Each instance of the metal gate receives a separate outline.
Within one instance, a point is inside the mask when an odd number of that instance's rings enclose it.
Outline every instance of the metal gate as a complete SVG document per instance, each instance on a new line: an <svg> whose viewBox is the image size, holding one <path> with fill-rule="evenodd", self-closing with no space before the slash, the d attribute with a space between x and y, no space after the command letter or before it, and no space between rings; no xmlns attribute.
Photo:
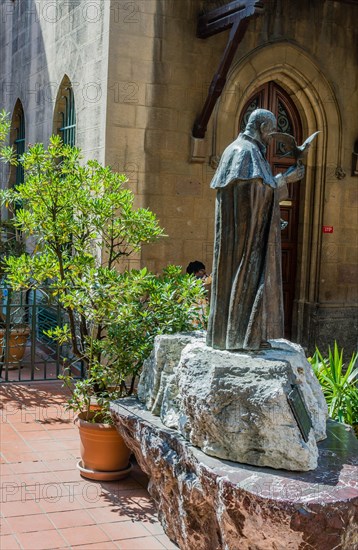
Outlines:
<svg viewBox="0 0 358 550"><path fill-rule="evenodd" d="M46 335L46 330L63 325L66 321L64 314L58 303L50 296L45 287L24 291L14 291L6 286L0 286L0 315L1 319L0 338L0 382L55 380L63 373L64 359L72 359L70 350L67 346L59 344ZM70 361L73 376L79 377L83 375L81 362Z"/></svg>

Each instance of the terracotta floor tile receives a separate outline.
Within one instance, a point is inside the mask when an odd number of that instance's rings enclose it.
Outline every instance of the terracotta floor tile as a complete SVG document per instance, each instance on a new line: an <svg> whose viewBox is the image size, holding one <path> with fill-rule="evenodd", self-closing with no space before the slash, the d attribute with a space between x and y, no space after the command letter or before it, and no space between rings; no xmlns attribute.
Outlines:
<svg viewBox="0 0 358 550"><path fill-rule="evenodd" d="M41 407L26 408L28 407L22 407L20 411L15 414L11 416L8 413L7 420L15 427L21 432L21 426L26 425L32 425L36 429L41 419Z"/></svg>
<svg viewBox="0 0 358 550"><path fill-rule="evenodd" d="M138 505L138 507L132 502L130 500L127 495L119 495L103 492L101 492L99 486L97 495L90 487L86 494L83 495L89 504L91 508L99 508L105 505L109 506L115 509L120 509L127 513L134 514L138 512L144 513L143 511Z"/></svg>
<svg viewBox="0 0 358 550"><path fill-rule="evenodd" d="M6 518L0 517L0 532L1 536L4 536L12 533L12 530ZM0 547L1 549L1 545Z"/></svg>
<svg viewBox="0 0 358 550"><path fill-rule="evenodd" d="M112 540L117 540L137 538L143 537L150 536L149 532L145 528L140 522L128 521L121 521L123 522L106 523L101 525L102 528L110 538Z"/></svg>
<svg viewBox="0 0 358 550"><path fill-rule="evenodd" d="M104 542L110 541L110 539L106 533L102 529L95 525L91 525L87 526L79 526L58 530L70 546L79 545L83 545L89 543L98 543L98 548L102 548L99 543Z"/></svg>
<svg viewBox="0 0 358 550"><path fill-rule="evenodd" d="M62 497L54 498L45 498L40 500L38 504L42 511L48 513L65 511L82 509L82 504L76 500L76 498L72 495L67 495Z"/></svg>
<svg viewBox="0 0 358 550"><path fill-rule="evenodd" d="M157 538L151 536L143 538L138 538L126 540L118 540L118 546L120 550L162 550L165 548Z"/></svg>
<svg viewBox="0 0 358 550"><path fill-rule="evenodd" d="M21 501L26 499L26 487L21 482L21 480L15 481L8 481L2 480L0 487L0 502L3 503ZM34 497L32 497L28 500L33 500ZM3 476L8 478L11 476Z"/></svg>
<svg viewBox="0 0 358 550"><path fill-rule="evenodd" d="M71 549L76 550L88 550L92 549L95 550L99 550L99 546L97 542L94 544L76 545L72 545ZM118 545L112 542L101 542L100 545L100 550L107 550L118 549Z"/></svg>
<svg viewBox="0 0 358 550"><path fill-rule="evenodd" d="M126 513L125 510L119 508L115 508L107 504L106 506L94 508L89 508L88 513L99 526L99 524L125 521L131 521L131 516Z"/></svg>
<svg viewBox="0 0 358 550"><path fill-rule="evenodd" d="M122 515L127 515L130 519L138 521L148 517L145 510L129 499L130 492L127 494L121 494L117 495L113 494L107 494L103 493L99 495L99 498L95 499L95 494L87 494L87 500L91 502L98 502L88 507L92 508L97 507L102 507L104 504Z"/></svg>
<svg viewBox="0 0 358 550"><path fill-rule="evenodd" d="M14 473L18 474L27 473L44 472L48 472L49 470L45 462L41 461L30 461L26 462L22 462L9 464L12 469Z"/></svg>
<svg viewBox="0 0 358 550"><path fill-rule="evenodd" d="M7 463L15 463L24 462L35 461L39 460L39 454L29 449L29 447L27 451L18 452L14 452L11 445L10 450L2 451L2 455Z"/></svg>
<svg viewBox="0 0 358 550"><path fill-rule="evenodd" d="M21 548L20 546L13 535L3 535L5 536L0 536L0 546L1 550L16 550Z"/></svg>
<svg viewBox="0 0 358 550"><path fill-rule="evenodd" d="M101 490L100 485L95 493L91 488L87 488L80 494L75 494L75 498L81 507L88 509L103 507L107 507L112 505L110 501L101 496Z"/></svg>
<svg viewBox="0 0 358 550"><path fill-rule="evenodd" d="M75 438L77 439L70 440L62 439L59 441L57 443L62 445L64 449L68 450L75 451L79 452L80 445L80 441L79 438Z"/></svg>
<svg viewBox="0 0 358 550"><path fill-rule="evenodd" d="M49 530L45 531L41 531L28 533L21 533L17 535L18 540L25 550L54 550L58 548L67 548L68 546L66 542L56 530Z"/></svg>
<svg viewBox="0 0 358 550"><path fill-rule="evenodd" d="M69 429L76 429L73 423L75 414L68 414L67 412L66 418L52 419L45 419L39 422L41 426L48 431L53 431Z"/></svg>
<svg viewBox="0 0 358 550"><path fill-rule="evenodd" d="M21 439L19 435L16 430L14 430L12 426L8 425L0 425L0 437L2 445L6 442L11 441L13 441L20 438Z"/></svg>
<svg viewBox="0 0 358 550"><path fill-rule="evenodd" d="M97 522L84 510L78 510L74 510L57 512L51 513L47 516L56 527L60 529L65 528L80 526L92 525Z"/></svg>
<svg viewBox="0 0 358 550"><path fill-rule="evenodd" d="M58 472L59 471L63 471L76 470L76 466L79 459L72 457L60 460L48 460L44 462L48 471Z"/></svg>
<svg viewBox="0 0 358 550"><path fill-rule="evenodd" d="M118 481L102 482L101 483L102 488L112 492L118 492L118 493L129 490L134 491L137 496L140 496L145 494L148 496L147 492L130 474L127 478Z"/></svg>
<svg viewBox="0 0 358 550"><path fill-rule="evenodd" d="M38 440L30 441L29 440L28 444L30 447L29 451L30 450L37 452L58 451L56 450L61 451L66 450L61 443L52 439L46 439L44 440L36 441Z"/></svg>
<svg viewBox="0 0 358 550"><path fill-rule="evenodd" d="M57 478L56 473L47 471L36 471L34 472L27 472L20 475L22 483L23 483L27 486L31 486L37 484L45 485L48 484L59 483L60 480Z"/></svg>
<svg viewBox="0 0 358 550"><path fill-rule="evenodd" d="M161 535L163 534L163 528L159 521L158 521L156 517L153 521L148 521L143 523L143 524L150 534L154 536Z"/></svg>
<svg viewBox="0 0 358 550"><path fill-rule="evenodd" d="M64 410L63 389L55 383L15 384L6 388L6 399L14 399L7 402L1 419L7 421L0 425L8 437L1 449L0 462L5 464L1 472L6 485L2 487L3 537L6 537L4 548L21 548L28 550L46 548L50 549L61 548L104 550L114 548L124 548L133 550L173 548L166 538L153 512L153 504L145 488L149 479L135 463L131 477L121 481L102 483L86 480L79 475L76 466L79 456L79 441L77 428L73 424L73 413Z"/></svg>
<svg viewBox="0 0 358 550"><path fill-rule="evenodd" d="M7 445L11 450L12 453L20 454L20 455L27 452L31 452L35 449L33 449L24 441L19 437L18 437L10 442L8 442L12 444ZM2 445L5 446L5 442L2 442ZM3 453L6 457L6 452L3 451Z"/></svg>
<svg viewBox="0 0 358 550"><path fill-rule="evenodd" d="M40 514L42 511L37 502L33 499L29 499L29 500L17 502L1 502L1 513L5 518L9 518L15 516L28 516L38 514Z"/></svg>
<svg viewBox="0 0 358 550"><path fill-rule="evenodd" d="M54 482L52 483L42 484L38 483L33 485L26 485L21 487L23 494L33 496L37 502L46 501L56 501L62 498L66 498L71 501L74 500L74 496L76 487L63 484L59 482Z"/></svg>
<svg viewBox="0 0 358 550"><path fill-rule="evenodd" d="M56 477L58 479L62 482L83 482L83 478L81 476L79 471L76 467L76 465L70 469L66 470L57 470L52 472Z"/></svg>
<svg viewBox="0 0 358 550"><path fill-rule="evenodd" d="M46 432L45 428L39 422L35 420L32 422L26 422L12 423L10 419L10 424L18 433L22 434L26 432Z"/></svg>
<svg viewBox="0 0 358 550"><path fill-rule="evenodd" d="M147 490L147 489L140 485L135 480L136 486L136 487L135 491L133 487L131 488L132 492L132 497L137 499L139 500L142 498L148 499L152 500Z"/></svg>
<svg viewBox="0 0 358 550"><path fill-rule="evenodd" d="M13 428L18 429L18 426L27 425L31 425L31 426L35 424L36 418L33 418L31 422L29 419L24 418L23 412L19 410L19 411L14 412L12 411L8 411L4 413L1 419L1 424L11 425Z"/></svg>
<svg viewBox="0 0 358 550"><path fill-rule="evenodd" d="M156 537L166 550L176 550L179 548L176 544L172 542L166 534L161 534L163 535L157 535Z"/></svg>
<svg viewBox="0 0 358 550"><path fill-rule="evenodd" d="M73 430L69 429L63 429L61 430L59 429L51 431L48 428L47 433L52 435L50 436L59 440L76 440L78 443L79 439L78 430L76 429Z"/></svg>
<svg viewBox="0 0 358 550"><path fill-rule="evenodd" d="M53 439L50 433L45 430L33 430L31 431L27 431L21 432L21 435L24 441L32 443L34 441L39 441L48 440L49 442L54 440Z"/></svg>
<svg viewBox="0 0 358 550"><path fill-rule="evenodd" d="M92 498L98 498L98 494L100 494L100 488L93 488L93 485L83 478L81 476L78 480L72 481L61 482L61 487L63 488L64 494L73 494L74 496L79 495L83 495L86 500L92 501Z"/></svg>
<svg viewBox="0 0 358 550"><path fill-rule="evenodd" d="M63 461L72 460L77 457L77 455L70 451L66 450L50 450L48 451L41 451L41 457L43 461L49 462L55 460L61 460ZM78 456L79 454L79 448L78 450Z"/></svg>
<svg viewBox="0 0 358 550"><path fill-rule="evenodd" d="M6 475L2 475L0 489L3 490L3 488L9 486L10 484L14 484L18 485L22 481L16 473L13 472Z"/></svg>
<svg viewBox="0 0 358 550"><path fill-rule="evenodd" d="M29 515L8 517L7 521L13 533L25 533L29 532L49 530L53 529L53 525L49 519L47 518L45 514L36 514L34 515Z"/></svg>

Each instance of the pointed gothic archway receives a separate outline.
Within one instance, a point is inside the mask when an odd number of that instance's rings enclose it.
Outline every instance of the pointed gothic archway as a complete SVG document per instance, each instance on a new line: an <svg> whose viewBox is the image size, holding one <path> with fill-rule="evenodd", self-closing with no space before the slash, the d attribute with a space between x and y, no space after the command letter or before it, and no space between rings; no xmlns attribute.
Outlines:
<svg viewBox="0 0 358 550"><path fill-rule="evenodd" d="M316 130L321 132L306 160L306 177L297 187L299 191L300 207L298 222L297 266L295 292L292 315L292 340L313 349L319 329L319 321L317 317L320 301L320 285L322 266L322 225L324 218L324 202L327 178L341 165L343 152L342 143L342 120L337 99L331 86L320 69L306 52L296 45L284 43L277 43L258 47L239 59L230 72L224 92L216 107L213 125L211 157L214 163L228 144L234 140L237 135L241 114L252 95L269 82L273 81L285 91L299 115L302 125L302 137L305 138Z"/></svg>

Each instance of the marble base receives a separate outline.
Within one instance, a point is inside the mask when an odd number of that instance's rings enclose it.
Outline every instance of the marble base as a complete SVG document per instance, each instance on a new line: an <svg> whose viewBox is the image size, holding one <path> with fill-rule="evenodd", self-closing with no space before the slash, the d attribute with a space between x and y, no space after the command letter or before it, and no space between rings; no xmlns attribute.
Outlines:
<svg viewBox="0 0 358 550"><path fill-rule="evenodd" d="M129 448L134 452L140 466L150 477L148 490L157 503L160 520L168 536L184 550L304 550L308 549L331 550L351 550L357 546L358 534L358 442L350 428L331 421L327 424L327 439L318 443L319 457L317 470L299 473L245 465L211 457L189 444L178 432L167 427L134 398L126 398L111 404L111 410L116 426Z"/></svg>

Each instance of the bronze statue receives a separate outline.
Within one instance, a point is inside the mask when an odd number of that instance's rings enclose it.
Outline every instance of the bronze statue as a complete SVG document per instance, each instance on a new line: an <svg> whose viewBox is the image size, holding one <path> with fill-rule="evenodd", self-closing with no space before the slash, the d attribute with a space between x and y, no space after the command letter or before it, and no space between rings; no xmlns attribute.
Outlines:
<svg viewBox="0 0 358 550"><path fill-rule="evenodd" d="M217 190L212 294L207 336L207 344L214 348L232 350L258 350L270 339L284 337L284 327L281 264L280 213L279 202L287 196L287 183L298 181L303 178L305 170L300 161L286 172L274 177L265 156L266 148L276 128L276 119L272 112L258 108L250 116L244 132L225 149L210 187Z"/></svg>

